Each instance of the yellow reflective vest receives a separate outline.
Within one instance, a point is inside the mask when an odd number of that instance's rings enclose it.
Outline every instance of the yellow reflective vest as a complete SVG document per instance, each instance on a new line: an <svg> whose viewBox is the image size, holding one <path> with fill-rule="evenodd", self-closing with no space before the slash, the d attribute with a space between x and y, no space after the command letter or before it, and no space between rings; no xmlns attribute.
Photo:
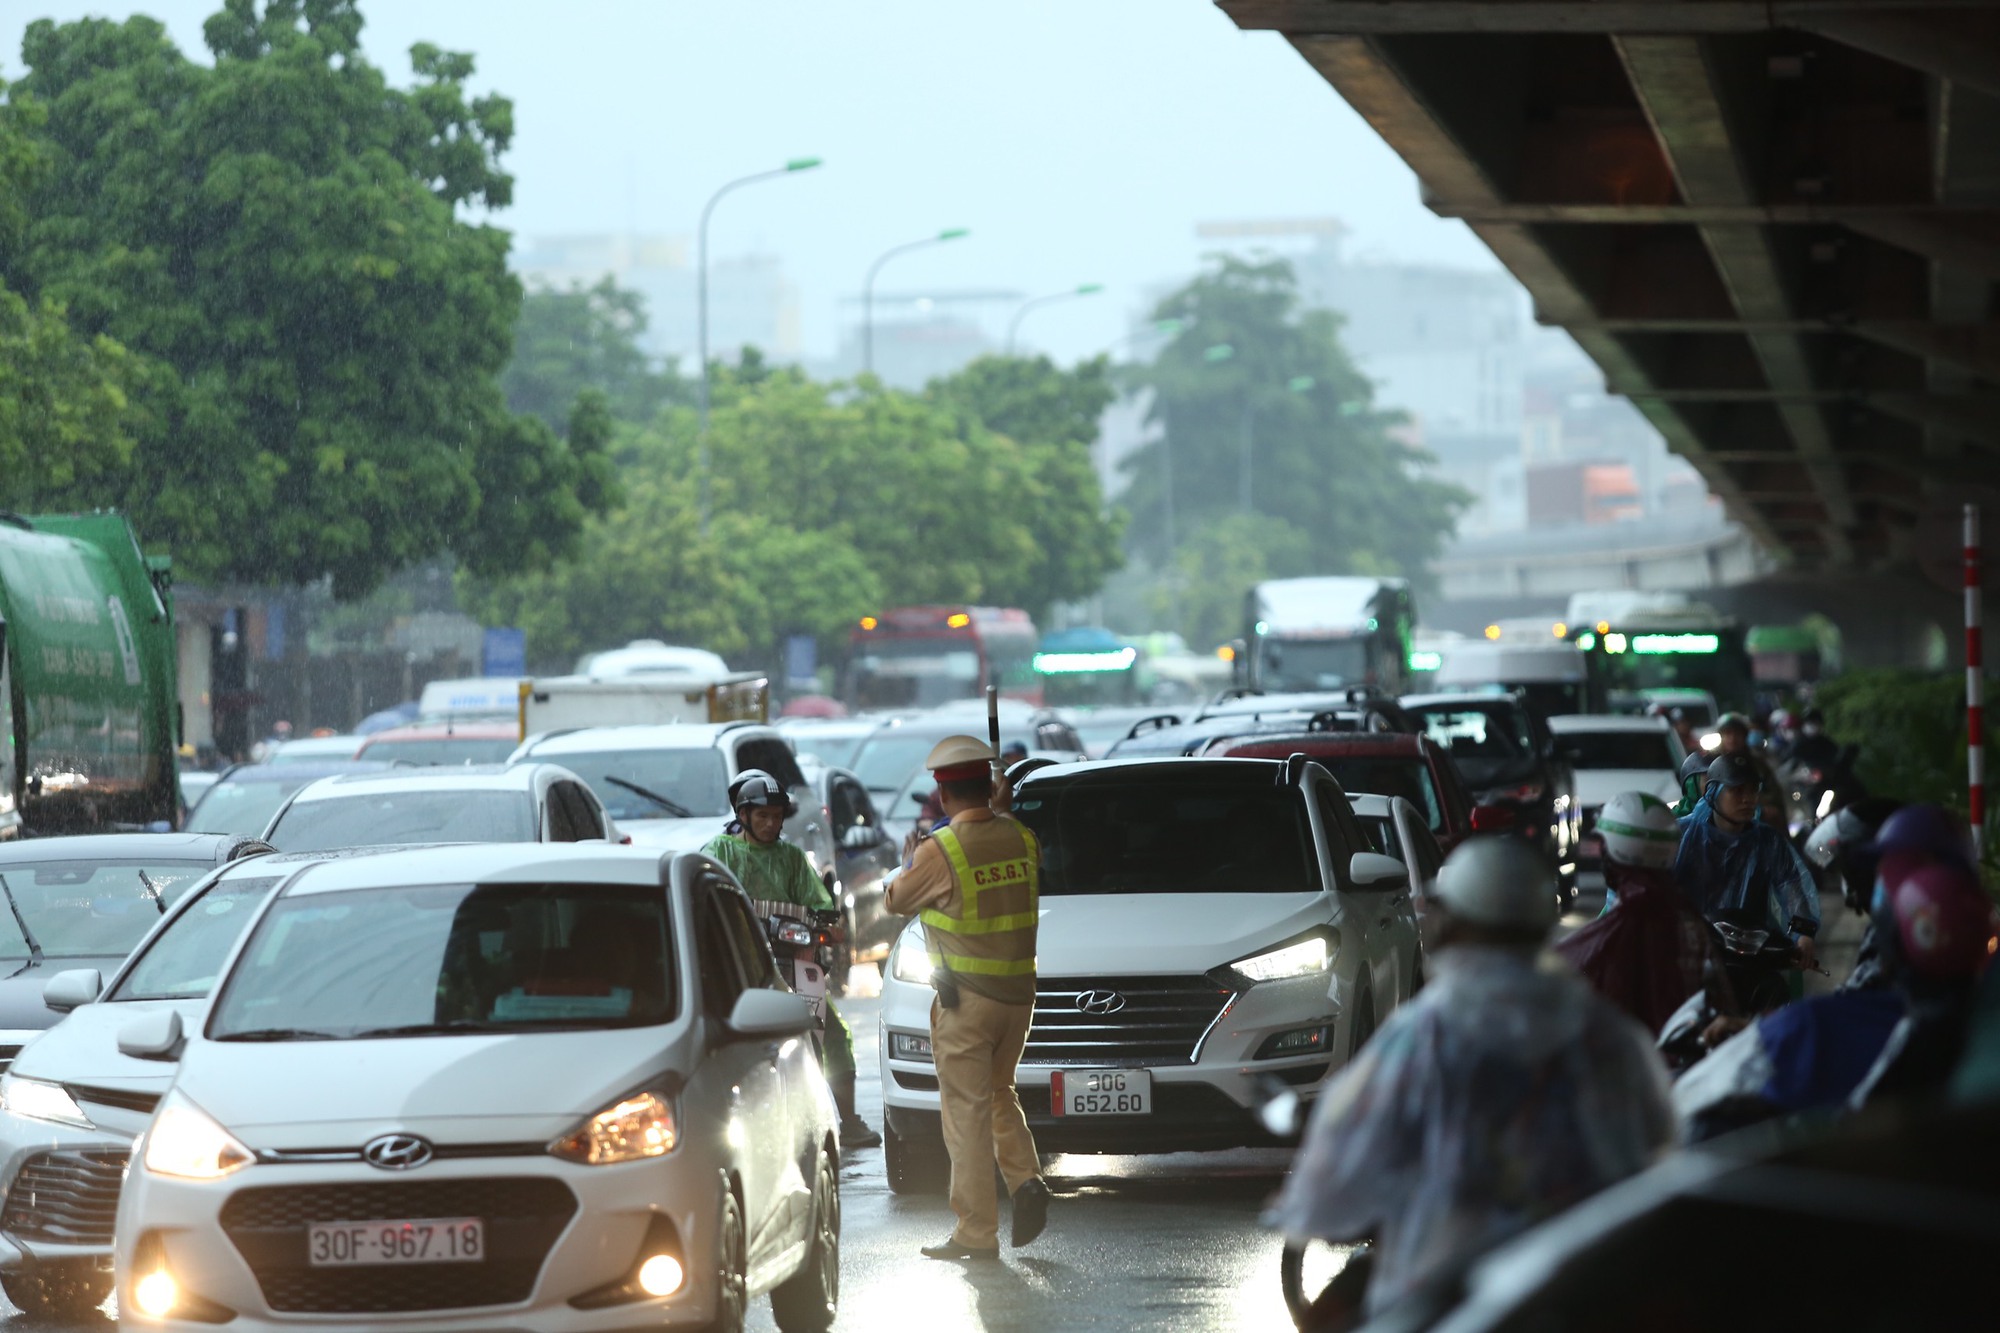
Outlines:
<svg viewBox="0 0 2000 1333"><path fill-rule="evenodd" d="M953 829L941 829L932 836L950 864L960 895L956 915L932 907L921 912L932 964L955 973L963 987L1003 1003L1033 1004L1035 996L1035 962L1039 877L1039 846L1032 832L1023 824L1010 821L1021 837L1022 849L1016 856L973 863Z"/></svg>

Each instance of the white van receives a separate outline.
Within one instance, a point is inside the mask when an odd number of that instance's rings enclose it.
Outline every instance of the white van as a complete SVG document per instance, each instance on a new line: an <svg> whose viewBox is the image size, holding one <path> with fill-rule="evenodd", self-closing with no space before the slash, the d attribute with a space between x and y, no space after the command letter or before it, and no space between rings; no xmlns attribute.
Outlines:
<svg viewBox="0 0 2000 1333"><path fill-rule="evenodd" d="M1440 692L1516 691L1522 694L1530 711L1545 721L1550 716L1588 711L1587 666L1584 654L1571 642L1558 640L1532 643L1486 641L1469 639L1449 645L1442 653L1442 661L1430 689Z"/></svg>

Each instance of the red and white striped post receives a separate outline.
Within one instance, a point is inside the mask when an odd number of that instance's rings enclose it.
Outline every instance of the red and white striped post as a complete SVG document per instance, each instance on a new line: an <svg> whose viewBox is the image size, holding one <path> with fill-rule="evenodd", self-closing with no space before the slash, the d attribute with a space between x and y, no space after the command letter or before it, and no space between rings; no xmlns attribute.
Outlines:
<svg viewBox="0 0 2000 1333"><path fill-rule="evenodd" d="M1983 746L1983 674L1980 511L1976 503L1964 505L1964 563L1966 650L1966 682L1968 741L1968 790L1970 822L1975 857L1982 855L1985 814Z"/></svg>

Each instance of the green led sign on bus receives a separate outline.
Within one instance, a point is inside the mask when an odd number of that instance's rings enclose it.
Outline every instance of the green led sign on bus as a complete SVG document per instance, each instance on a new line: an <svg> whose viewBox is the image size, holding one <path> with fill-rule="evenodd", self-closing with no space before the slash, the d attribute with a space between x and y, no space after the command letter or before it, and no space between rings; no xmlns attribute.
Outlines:
<svg viewBox="0 0 2000 1333"><path fill-rule="evenodd" d="M1630 638L1630 650L1637 654L1715 654L1721 649L1720 635L1706 633L1686 633L1666 634L1636 634Z"/></svg>

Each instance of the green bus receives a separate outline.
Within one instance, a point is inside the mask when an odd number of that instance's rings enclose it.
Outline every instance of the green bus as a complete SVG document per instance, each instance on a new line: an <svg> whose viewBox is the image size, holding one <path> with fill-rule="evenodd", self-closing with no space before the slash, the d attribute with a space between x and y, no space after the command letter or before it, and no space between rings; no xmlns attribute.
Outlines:
<svg viewBox="0 0 2000 1333"><path fill-rule="evenodd" d="M125 518L115 513L25 517L0 511L0 751L0 838L172 827L178 819L176 650L169 561L144 557Z"/></svg>

